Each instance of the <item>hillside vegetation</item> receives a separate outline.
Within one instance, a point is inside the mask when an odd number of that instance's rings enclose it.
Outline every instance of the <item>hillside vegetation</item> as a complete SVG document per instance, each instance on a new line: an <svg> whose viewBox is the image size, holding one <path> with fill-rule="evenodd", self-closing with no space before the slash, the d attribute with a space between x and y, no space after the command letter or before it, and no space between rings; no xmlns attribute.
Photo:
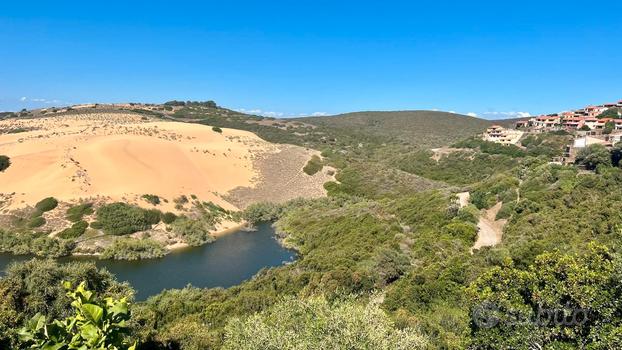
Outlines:
<svg viewBox="0 0 622 350"><path fill-rule="evenodd" d="M342 134L365 143L365 139L374 140L378 142L407 144L422 148L431 148L444 146L481 132L492 123L488 121L472 117L445 112L427 111L371 111L342 114L334 116L301 118L297 120L331 130L333 134Z"/></svg>
<svg viewBox="0 0 622 350"><path fill-rule="evenodd" d="M418 122L436 122L434 118L394 116L415 122L391 133L392 121L374 121L375 116L328 117L281 121L231 114L225 117L210 114L218 106L177 104L171 114L207 124L244 128L276 141L312 146L322 151L322 164L337 168L337 181L325 184L329 197L252 205L238 216L253 222L272 220L284 245L299 252L295 263L263 270L246 282L228 289L191 287L163 292L131 307L130 332L125 342L138 341L139 349L322 349L612 349L621 348L622 308L617 301L622 297L621 271L622 227L622 173L619 147L610 152L599 148L588 149L582 158L594 171L553 164L549 160L560 153L568 135L554 133L525 137L520 147L504 148L470 137L486 125L477 121L468 132L449 125L450 135L435 134L429 125L418 130ZM132 292L92 265L57 265L51 262L33 261L14 266L0 282L0 317L1 340L6 344L19 344L14 329L39 311L54 317L64 316L72 309L55 283L65 277L74 283L79 275L91 289L106 296L117 292L131 297ZM497 218L507 220L500 245L471 250L477 238L480 210L501 205ZM422 146L457 146L440 156ZM471 202L461 207L455 193L469 191ZM196 233L194 227L177 218L174 228ZM130 247L129 257L158 247ZM583 311L581 322L568 321L568 317ZM417 143L405 140L408 133L421 136ZM24 249L24 242L14 242L14 249ZM552 317L541 319L547 315L560 315L562 323ZM50 286L48 295L40 284Z"/></svg>

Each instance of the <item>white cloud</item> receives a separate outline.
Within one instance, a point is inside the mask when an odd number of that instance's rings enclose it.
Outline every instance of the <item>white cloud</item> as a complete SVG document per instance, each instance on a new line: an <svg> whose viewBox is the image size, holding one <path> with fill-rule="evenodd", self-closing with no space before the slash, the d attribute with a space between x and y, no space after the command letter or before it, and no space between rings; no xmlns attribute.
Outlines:
<svg viewBox="0 0 622 350"><path fill-rule="evenodd" d="M63 101L56 99L49 100L44 98L29 98L24 96L19 99L22 102L26 102L37 103L42 104L40 103L47 104L59 104L63 103Z"/></svg>
<svg viewBox="0 0 622 350"><path fill-rule="evenodd" d="M483 115L487 117L497 118L500 119L521 118L528 118L532 116L529 112L519 111L514 111L500 112L494 111L492 112L484 112Z"/></svg>
<svg viewBox="0 0 622 350"><path fill-rule="evenodd" d="M467 115L472 117L476 117L478 116L477 113L472 112L468 112L470 113L467 113Z"/></svg>
<svg viewBox="0 0 622 350"><path fill-rule="evenodd" d="M457 114L456 113L456 112L452 110L453 111L449 111L449 113Z"/></svg>
<svg viewBox="0 0 622 350"><path fill-rule="evenodd" d="M262 116L278 118L283 116L285 114L281 112L271 111L264 111L260 109L248 109L240 108L238 109L234 109L237 111L243 113Z"/></svg>
<svg viewBox="0 0 622 350"><path fill-rule="evenodd" d="M313 116L326 116L329 114L325 112L314 112L310 115Z"/></svg>

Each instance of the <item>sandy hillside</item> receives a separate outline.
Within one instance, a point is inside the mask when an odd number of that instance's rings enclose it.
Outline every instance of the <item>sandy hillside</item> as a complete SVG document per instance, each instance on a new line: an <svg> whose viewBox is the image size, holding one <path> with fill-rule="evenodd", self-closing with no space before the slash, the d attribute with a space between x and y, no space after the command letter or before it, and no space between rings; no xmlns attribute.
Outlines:
<svg viewBox="0 0 622 350"><path fill-rule="evenodd" d="M13 209L34 204L48 195L67 202L88 198L98 198L107 201L123 201L147 205L140 197L145 194L153 194L169 201L158 206L161 210L174 210L173 200L179 196L193 194L204 201L211 201L227 209L238 208L223 198L232 189L257 187L264 180L258 160L281 153L283 146L271 144L246 131L226 129L219 133L204 125L154 120L128 113L90 113L31 119L11 119L0 121L0 153L10 157L12 164L5 172L0 173L0 193L6 200L1 209ZM300 159L292 163L295 172L302 172L299 166L314 153L300 148ZM25 132L5 133L19 128L29 130Z"/></svg>

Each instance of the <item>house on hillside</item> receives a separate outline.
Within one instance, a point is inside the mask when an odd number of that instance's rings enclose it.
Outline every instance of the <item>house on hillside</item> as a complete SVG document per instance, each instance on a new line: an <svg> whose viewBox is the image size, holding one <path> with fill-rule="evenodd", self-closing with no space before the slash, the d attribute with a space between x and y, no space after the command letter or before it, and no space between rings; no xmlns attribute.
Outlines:
<svg viewBox="0 0 622 350"><path fill-rule="evenodd" d="M552 129L559 126L561 122L561 120L560 116L556 115L543 115L535 118L533 125L535 128L542 129Z"/></svg>
<svg viewBox="0 0 622 350"><path fill-rule="evenodd" d="M610 134L604 136L605 140L613 146L614 145L618 143L622 140L622 131L615 131Z"/></svg>
<svg viewBox="0 0 622 350"><path fill-rule="evenodd" d="M563 119L562 124L563 127L567 129L580 129L584 124L584 117L580 117L575 116L571 117L568 117Z"/></svg>
<svg viewBox="0 0 622 350"><path fill-rule="evenodd" d="M584 126L585 125L587 126L592 130L596 129L598 124L599 124L599 119L595 117L587 117L583 119Z"/></svg>
<svg viewBox="0 0 622 350"><path fill-rule="evenodd" d="M506 145L512 144L516 144L522 136L523 132L518 130L510 129L506 129L499 125L491 125L486 131L483 135L482 139L486 141L498 143Z"/></svg>
<svg viewBox="0 0 622 350"><path fill-rule="evenodd" d="M600 106L589 106L584 109L584 110L587 116L590 117L596 117L605 111L607 108Z"/></svg>

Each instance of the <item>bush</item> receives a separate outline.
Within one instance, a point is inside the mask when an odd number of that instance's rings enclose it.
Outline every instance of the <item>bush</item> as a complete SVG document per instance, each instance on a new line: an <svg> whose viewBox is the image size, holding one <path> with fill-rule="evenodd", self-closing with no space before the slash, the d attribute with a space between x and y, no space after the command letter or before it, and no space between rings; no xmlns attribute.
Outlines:
<svg viewBox="0 0 622 350"><path fill-rule="evenodd" d="M41 212L46 212L52 210L57 207L58 203L56 199L52 197L49 197L42 200L35 205L35 208Z"/></svg>
<svg viewBox="0 0 622 350"><path fill-rule="evenodd" d="M389 317L380 307L379 301L375 297L367 304L356 301L352 298L331 303L323 297L313 297L306 299L299 299L288 297L265 311L240 319L233 319L226 325L224 349L228 350L263 349L376 349L380 350L399 349L424 349L428 345L425 337L413 329L409 328L397 330Z"/></svg>
<svg viewBox="0 0 622 350"><path fill-rule="evenodd" d="M66 215L67 220L71 221L72 222L76 222L81 221L84 216L87 215L91 215L94 211L92 207L94 205L91 203L86 203L84 204L76 205L72 207L67 210Z"/></svg>
<svg viewBox="0 0 622 350"><path fill-rule="evenodd" d="M45 257L57 257L69 255L74 246L73 242L51 238L44 234L30 232L26 232L17 234L0 230L0 252L7 252L18 255L32 254Z"/></svg>
<svg viewBox="0 0 622 350"><path fill-rule="evenodd" d="M273 221L277 219L282 215L283 211L283 206L279 204L268 202L262 202L249 205L241 214L241 218L249 223L253 225L260 222L267 221Z"/></svg>
<svg viewBox="0 0 622 350"><path fill-rule="evenodd" d="M322 170L323 166L323 164L321 158L316 155L313 155L312 157L307 163L303 169L304 172L309 175L313 175Z"/></svg>
<svg viewBox="0 0 622 350"><path fill-rule="evenodd" d="M177 218L177 217L174 213L170 212L165 212L167 213L162 214L161 218L164 223L166 224L170 224L174 222Z"/></svg>
<svg viewBox="0 0 622 350"><path fill-rule="evenodd" d="M172 225L173 232L183 238L186 243L192 246L199 246L213 241L215 239L209 234L209 230L214 228L200 220L193 220L186 218L181 218L174 221Z"/></svg>
<svg viewBox="0 0 622 350"><path fill-rule="evenodd" d="M113 245L111 245L105 249L101 256L102 259L136 260L145 259L164 257L168 252L162 244L152 239L137 239L125 237L114 240Z"/></svg>
<svg viewBox="0 0 622 350"><path fill-rule="evenodd" d="M156 205L160 204L160 197L156 195L150 194L146 194L141 197L144 199L148 202L155 206Z"/></svg>
<svg viewBox="0 0 622 350"><path fill-rule="evenodd" d="M224 131L219 127L216 126L212 127L212 129L213 131L218 133L222 133Z"/></svg>
<svg viewBox="0 0 622 350"><path fill-rule="evenodd" d="M83 235L89 225L88 222L84 221L79 221L75 223L69 228L67 228L60 232L57 236L64 239L73 239Z"/></svg>
<svg viewBox="0 0 622 350"><path fill-rule="evenodd" d="M144 213L146 219L148 224L153 225L160 223L162 212L156 209L151 209L149 210L145 210Z"/></svg>
<svg viewBox="0 0 622 350"><path fill-rule="evenodd" d="M586 169L590 170L594 170L600 165L607 166L611 166L611 156L608 150L602 145L598 144L594 144L584 148L579 151L576 158L576 162L577 164L585 166Z"/></svg>
<svg viewBox="0 0 622 350"><path fill-rule="evenodd" d="M476 225L472 223L468 223L460 221L456 221L444 226L442 231L447 234L453 238L457 238L462 240L470 244L475 242L477 235L477 229Z"/></svg>
<svg viewBox="0 0 622 350"><path fill-rule="evenodd" d="M94 229L101 230L99 229L103 229L103 225L99 222L95 221L93 222L91 222L89 226Z"/></svg>
<svg viewBox="0 0 622 350"><path fill-rule="evenodd" d="M10 159L9 157L2 155L0 155L0 172L1 172L7 169L10 165L11 164Z"/></svg>
<svg viewBox="0 0 622 350"><path fill-rule="evenodd" d="M103 206L97 210L97 221L105 233L115 235L123 235L145 230L149 229L154 220L154 214L141 208L123 203L118 202L116 203L108 204Z"/></svg>
<svg viewBox="0 0 622 350"><path fill-rule="evenodd" d="M32 218L31 218L27 225L30 228L35 228L43 226L46 222L45 218L44 218L40 216L36 216Z"/></svg>

